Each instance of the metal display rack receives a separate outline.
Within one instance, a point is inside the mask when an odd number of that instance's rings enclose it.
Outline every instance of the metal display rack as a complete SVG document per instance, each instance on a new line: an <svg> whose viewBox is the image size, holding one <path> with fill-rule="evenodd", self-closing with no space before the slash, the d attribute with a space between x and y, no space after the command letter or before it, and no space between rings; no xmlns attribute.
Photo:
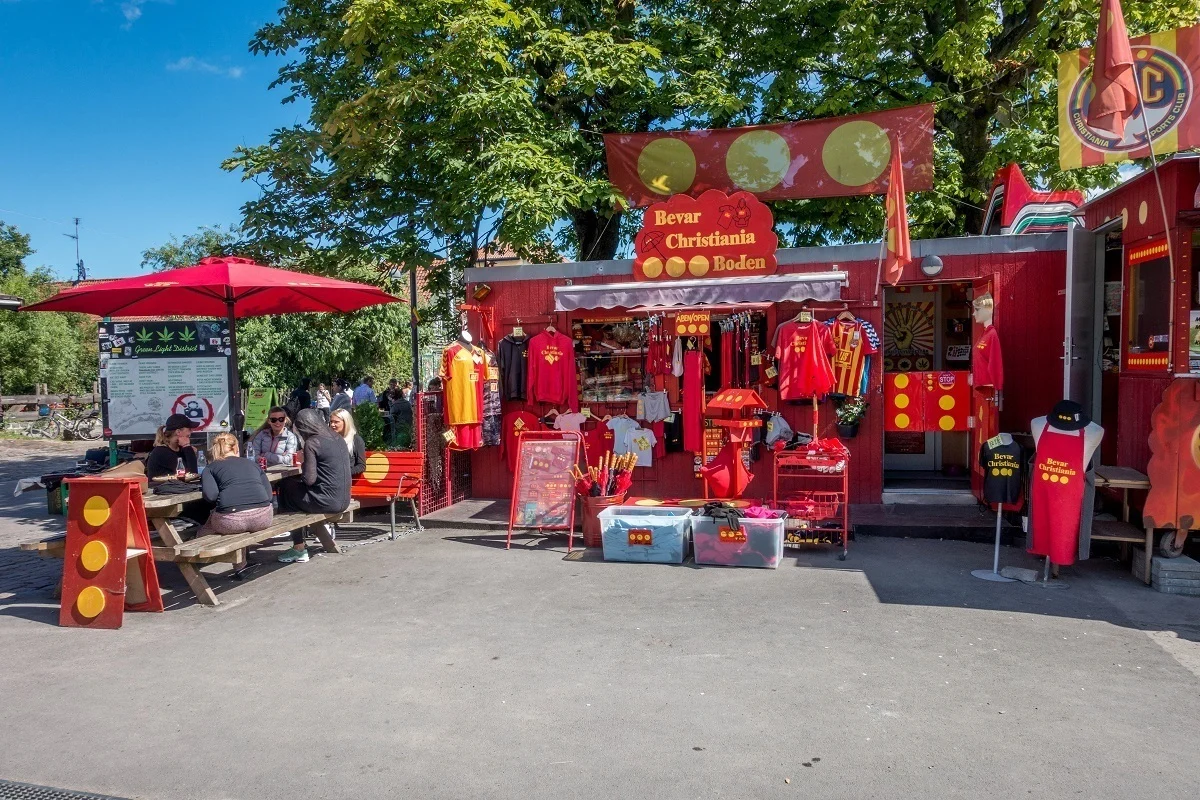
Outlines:
<svg viewBox="0 0 1200 800"><path fill-rule="evenodd" d="M824 454L810 454L806 452L781 452L774 458L773 491L774 508L786 510L788 515L783 544L788 548L811 544L840 545L842 549L837 559L844 561L848 553L849 527L848 491L849 487L849 457L847 453L834 457ZM781 482L785 486L781 493Z"/></svg>

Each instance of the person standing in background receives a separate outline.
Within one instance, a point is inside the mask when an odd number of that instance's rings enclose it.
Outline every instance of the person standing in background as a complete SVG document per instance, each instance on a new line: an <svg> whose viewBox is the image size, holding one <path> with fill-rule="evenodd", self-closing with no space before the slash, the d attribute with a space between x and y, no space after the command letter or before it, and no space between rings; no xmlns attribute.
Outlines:
<svg viewBox="0 0 1200 800"><path fill-rule="evenodd" d="M312 407L312 399L309 390L311 386L311 379L304 377L293 390L286 405L290 415L293 419L301 409Z"/></svg>
<svg viewBox="0 0 1200 800"><path fill-rule="evenodd" d="M358 387L354 391L352 397L352 408L364 403L368 403L373 405L377 404L378 400L377 396L373 389L373 377L367 374L362 380Z"/></svg>
<svg viewBox="0 0 1200 800"><path fill-rule="evenodd" d="M319 383L314 396L315 406L328 421L330 417L330 407L332 400L331 394L324 383Z"/></svg>
<svg viewBox="0 0 1200 800"><path fill-rule="evenodd" d="M350 392L349 382L344 379L340 378L336 380L337 392L332 399L330 405L330 413L339 409L351 409L353 404L352 396Z"/></svg>
<svg viewBox="0 0 1200 800"><path fill-rule="evenodd" d="M407 380L403 382L401 391L403 398L411 404L413 400L412 396L414 392L413 387L413 381Z"/></svg>

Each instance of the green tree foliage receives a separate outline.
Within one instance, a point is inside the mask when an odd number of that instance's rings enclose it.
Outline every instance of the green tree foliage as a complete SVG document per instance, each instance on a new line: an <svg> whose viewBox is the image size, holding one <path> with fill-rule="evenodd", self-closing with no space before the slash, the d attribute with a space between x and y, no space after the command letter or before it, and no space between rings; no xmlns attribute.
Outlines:
<svg viewBox="0 0 1200 800"><path fill-rule="evenodd" d="M143 251L141 265L157 272L196 264L204 257L227 255L241 255L246 243L241 231L235 225L226 228L217 225L200 227L195 233L182 237L172 236L169 243Z"/></svg>
<svg viewBox="0 0 1200 800"><path fill-rule="evenodd" d="M460 294L461 268L473 264L477 247L499 239L534 261L562 251L580 259L613 257L627 240L640 214L622 214L606 175L601 133L739 125L834 116L922 102L937 102L936 189L909 198L913 236L950 235L978 231L982 205L995 168L1014 160L1035 180L1058 188L1111 186L1117 176L1113 165L1061 174L1057 169L1056 53L1091 43L1096 27L1098 0L894 0L743 0L727 3L692 0L573 0L290 0L251 43L251 50L289 58L275 83L312 108L305 123L275 131L266 145L239 149L225 165L262 186L263 196L245 206L245 223L254 236L278 253L316 249L336 263L355 263L369 253L376 262L435 265L431 287L447 311ZM780 202L774 207L786 244L879 240L884 222L880 197ZM1125 8L1134 35L1196 23L1200 15L1196 0L1144 0Z"/></svg>
<svg viewBox="0 0 1200 800"><path fill-rule="evenodd" d="M384 449L385 444L384 437L384 420L378 407L370 403L363 403L354 407L352 414L354 418L356 430L363 439L365 447L368 451Z"/></svg>
<svg viewBox="0 0 1200 800"><path fill-rule="evenodd" d="M0 372L5 393L32 393L37 384L46 384L52 393L81 393L90 391L97 375L98 363L95 322L80 314L0 312ZM27 268L24 260L35 252L30 248L30 238L15 227L0 222L0 293L20 297L27 303L39 301L56 293L55 278L47 268Z"/></svg>

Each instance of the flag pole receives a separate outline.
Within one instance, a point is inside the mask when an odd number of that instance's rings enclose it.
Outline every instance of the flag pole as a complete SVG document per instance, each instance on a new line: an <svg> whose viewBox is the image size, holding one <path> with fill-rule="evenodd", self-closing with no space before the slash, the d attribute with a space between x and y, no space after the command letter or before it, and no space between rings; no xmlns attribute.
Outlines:
<svg viewBox="0 0 1200 800"><path fill-rule="evenodd" d="M1176 340L1175 322L1176 286L1175 260L1173 238L1151 135L1147 112L1143 102L1143 96L1141 82L1135 60L1132 72L1134 80L1138 106L1140 110L1155 183L1164 225L1164 234L1166 238L1170 276L1170 295L1168 313L1168 369L1174 364L1174 351Z"/></svg>
<svg viewBox="0 0 1200 800"><path fill-rule="evenodd" d="M882 285L882 264L887 240L888 224L887 226L886 198L885 201L885 228L883 240L881 240L877 265L877 277L875 294L874 299L878 301Z"/></svg>

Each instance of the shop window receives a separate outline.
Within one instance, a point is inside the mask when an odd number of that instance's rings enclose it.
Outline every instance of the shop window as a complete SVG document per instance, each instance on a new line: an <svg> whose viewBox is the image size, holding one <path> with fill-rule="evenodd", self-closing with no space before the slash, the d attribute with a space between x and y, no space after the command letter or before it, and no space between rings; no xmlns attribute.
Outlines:
<svg viewBox="0 0 1200 800"><path fill-rule="evenodd" d="M1127 345L1129 355L1137 354L1167 352L1169 348L1170 267L1168 258L1159 258L1130 266L1129 303L1130 314Z"/></svg>

